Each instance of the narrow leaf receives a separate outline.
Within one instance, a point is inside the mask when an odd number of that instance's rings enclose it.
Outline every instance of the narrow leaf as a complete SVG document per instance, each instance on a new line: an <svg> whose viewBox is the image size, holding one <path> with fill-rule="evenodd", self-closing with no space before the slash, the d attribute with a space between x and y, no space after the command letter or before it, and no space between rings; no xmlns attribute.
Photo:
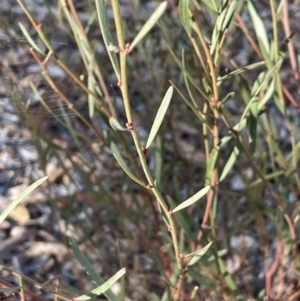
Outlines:
<svg viewBox="0 0 300 301"><path fill-rule="evenodd" d="M222 102L221 100L222 104L223 104L228 100L234 97L235 93L236 92L231 92L227 94L223 100L222 98Z"/></svg>
<svg viewBox="0 0 300 301"><path fill-rule="evenodd" d="M123 131L130 131L126 128L121 126L117 119L113 118L115 117L110 117L109 120L109 122L111 126L114 130Z"/></svg>
<svg viewBox="0 0 300 301"><path fill-rule="evenodd" d="M48 177L49 176L46 176L42 178L35 182L27 188L26 188L24 192L23 192L7 206L4 210L0 215L0 224L1 224L14 208L27 196L35 189L43 183Z"/></svg>
<svg viewBox="0 0 300 301"><path fill-rule="evenodd" d="M163 2L159 4L155 11L154 11L150 17L143 26L137 35L132 42L130 46L130 51L139 43L152 28L164 13L167 7L167 1L163 1Z"/></svg>
<svg viewBox="0 0 300 301"><path fill-rule="evenodd" d="M262 44L267 54L270 54L270 47L265 26L261 18L257 12L252 2L253 1L247 1L248 8L253 24L256 34L258 38L259 44Z"/></svg>
<svg viewBox="0 0 300 301"><path fill-rule="evenodd" d="M219 181L220 183L223 180L230 171L232 168L232 167L236 161L237 158L239 154L239 149L236 147L235 146L229 158L224 167L221 175Z"/></svg>
<svg viewBox="0 0 300 301"><path fill-rule="evenodd" d="M96 82L93 73L91 73L88 77L88 89L94 94L89 93L88 95L88 99L89 117L92 119L94 115L95 109L95 103L94 96L92 95L96 95L96 91L95 86L96 88ZM90 57L89 68L90 70L94 70L91 68L94 68L95 64L95 61L94 56L92 56Z"/></svg>
<svg viewBox="0 0 300 301"><path fill-rule="evenodd" d="M256 115L252 113L254 110L255 107L257 112L258 102L258 98L255 98L250 108L250 114L248 118L249 122L249 135L250 151L252 155L256 150L257 132L257 121L258 123L257 117L257 113Z"/></svg>
<svg viewBox="0 0 300 301"><path fill-rule="evenodd" d="M95 269L86 257L81 251L74 240L71 238L69 238L69 242L71 247L73 250L75 256L82 266L86 271L93 281L99 286L103 284L105 282L101 276L97 273ZM108 289L108 290L104 292L104 294L109 300L114 301L119 301L119 300L115 294L110 290L112 289Z"/></svg>
<svg viewBox="0 0 300 301"><path fill-rule="evenodd" d="M206 253L210 248L212 246L213 242L211 242L206 245L206 246L201 249L197 251L189 263L188 266L192 266L193 265L201 259Z"/></svg>
<svg viewBox="0 0 300 301"><path fill-rule="evenodd" d="M205 195L206 195L209 190L210 190L210 186L207 186L201 189L201 190L191 197L185 201L172 210L173 213L189 206L196 202L200 199Z"/></svg>
<svg viewBox="0 0 300 301"><path fill-rule="evenodd" d="M218 78L217 81L219 82L223 82L221 81L226 80L233 76L240 74L249 70L251 70L261 66L265 65L265 62L263 61L261 62L259 62L248 65L244 67L242 67L231 72L223 76Z"/></svg>
<svg viewBox="0 0 300 301"><path fill-rule="evenodd" d="M213 170L214 170L216 162L219 152L219 147L214 147L214 148L211 152L207 165L206 173L205 178L206 183L210 183L211 178Z"/></svg>
<svg viewBox="0 0 300 301"><path fill-rule="evenodd" d="M108 280L100 286L94 289L89 293L91 293L95 295L99 295L102 294L112 287L111 286L115 283L115 282L119 280L119 278L123 276L126 272L125 268L123 268L120 270ZM82 295L74 299L77 300L83 301L87 300L91 300L91 296L87 295Z"/></svg>
<svg viewBox="0 0 300 301"><path fill-rule="evenodd" d="M166 93L164 98L162 102L155 118L149 135L148 140L146 144L146 149L148 149L153 141L160 127L165 115L170 103L173 93L173 86L170 86Z"/></svg>
<svg viewBox="0 0 300 301"><path fill-rule="evenodd" d="M42 55L45 55L45 53L41 50L28 32L26 28L24 27L22 23L18 23L18 24L23 35L28 42L33 48L34 49L39 53Z"/></svg>
<svg viewBox="0 0 300 301"><path fill-rule="evenodd" d="M190 220L188 216L189 215L186 215L184 211L182 211L176 213L176 219L177 219L179 223L185 231L188 236L192 239L193 239L193 234L191 230L191 225L189 224ZM171 208L175 207L176 205L175 201L168 195L166 197L169 205L170 205Z"/></svg>
<svg viewBox="0 0 300 301"><path fill-rule="evenodd" d="M236 283L231 275L227 270L225 265L221 257L217 257L218 265L221 273L232 292L235 296L236 300L240 301L244 300L236 285Z"/></svg>
<svg viewBox="0 0 300 301"><path fill-rule="evenodd" d="M189 15L189 0L180 0L179 3L179 12L181 21L184 28L189 36L191 36L192 32L191 19Z"/></svg>
<svg viewBox="0 0 300 301"><path fill-rule="evenodd" d="M187 90L191 100L194 106L197 110L199 110L199 106L195 98L192 90L190 84L190 82L187 76L186 72L183 72L184 79ZM184 49L182 52L182 65L186 70L186 63L184 53Z"/></svg>
<svg viewBox="0 0 300 301"><path fill-rule="evenodd" d="M145 187L147 185L134 176L128 167L126 163L120 153L115 143L112 142L110 146L111 151L112 151L114 156L122 168L125 173L132 179L137 183Z"/></svg>
<svg viewBox="0 0 300 301"><path fill-rule="evenodd" d="M232 0L228 8L227 9L226 16L222 25L222 31L226 30L229 26L232 20L234 12L236 11L236 8L239 2L238 0Z"/></svg>
<svg viewBox="0 0 300 301"><path fill-rule="evenodd" d="M116 53L111 49L115 48L112 46L115 45L113 41L111 33L109 28L109 24L107 16L105 3L104 0L96 0L96 4L98 19L100 26L104 42L109 56L115 72L115 73L119 79L120 75L120 72L118 60Z"/></svg>
<svg viewBox="0 0 300 301"><path fill-rule="evenodd" d="M226 16L226 11L227 9L225 5L222 9L223 10L219 12L218 15L217 19L216 19L213 31L211 40L210 53L212 54L214 53L221 38L223 34L222 30L222 26L224 22L224 20Z"/></svg>
<svg viewBox="0 0 300 301"><path fill-rule="evenodd" d="M275 79L272 79L271 83L269 84L267 90L262 98L259 102L258 106L258 110L261 111L266 103L269 101L274 94L275 88Z"/></svg>
<svg viewBox="0 0 300 301"><path fill-rule="evenodd" d="M212 254L206 254L202 256L199 260L199 262L208 262L213 261L215 260L215 256ZM227 249L223 249L219 251L218 250L217 255L219 257L221 257L227 254L228 253Z"/></svg>

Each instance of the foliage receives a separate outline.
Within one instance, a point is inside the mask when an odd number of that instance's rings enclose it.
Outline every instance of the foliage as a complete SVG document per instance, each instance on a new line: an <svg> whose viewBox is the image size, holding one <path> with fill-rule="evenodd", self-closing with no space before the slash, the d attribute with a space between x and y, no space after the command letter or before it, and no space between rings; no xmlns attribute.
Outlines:
<svg viewBox="0 0 300 301"><path fill-rule="evenodd" d="M54 143L32 123L32 117L28 114L27 121L44 144L38 144L42 163L45 167L50 157L57 157L71 182L76 183L73 173L75 169L80 175L95 211L99 214L98 224L91 220L93 230L102 236L100 222L106 222L115 241L114 251L120 271L103 285L104 281L70 237L70 243L75 255L97 286L90 293L82 292L77 294L79 301L96 297L92 295L103 293L110 300L123 300L127 297L137 300L229 300L261 299L266 296L271 300L295 300L299 295L299 259L297 246L299 221L299 206L296 201L300 196L299 159L299 105L295 99L299 85L290 87L283 79L287 72L297 79L297 71L288 64L293 62L292 39L280 26L289 24L287 1L262 1L214 0L194 1L180 0L178 8L164 1L159 4L147 21L123 18L119 0L113 0L107 5L104 0L87 1L86 10L96 11L88 21L81 22L74 1L59 0L60 15L53 17L76 42L84 65L86 77L83 82L61 58L47 37L43 27L36 23L22 0L18 0L36 32L47 48L46 52L40 51L34 40L29 41L33 47L32 54L41 67L45 78L68 109L76 115L81 124L81 131L75 128L70 114L63 111L56 118L69 132L77 150L76 161L73 153ZM46 64L52 59L87 96L88 116L82 114L76 103L66 95L49 74ZM140 259L137 271L126 261L128 254L139 255L145 251L156 271L148 274ZM92 42L93 30L99 27L107 58L97 56ZM122 104L110 96L105 77L109 77L117 82ZM110 244L104 239L98 247L99 259L107 256L105 246ZM110 288L121 277L122 288L119 294L114 293ZM49 289L57 298L70 299L68 291L61 293ZM98 169L101 156L108 166L110 173ZM231 269L230 264L237 255L241 262L239 268ZM134 273L147 280L133 284ZM46 100L41 100L48 111L55 116ZM61 158L67 158L73 168L68 168ZM107 222L104 211L112 216L113 222ZM93 245L97 244L92 236L85 238ZM113 11L113 23L109 16L107 7ZM22 26L24 37L31 37ZM289 265L283 265L285 255Z"/></svg>

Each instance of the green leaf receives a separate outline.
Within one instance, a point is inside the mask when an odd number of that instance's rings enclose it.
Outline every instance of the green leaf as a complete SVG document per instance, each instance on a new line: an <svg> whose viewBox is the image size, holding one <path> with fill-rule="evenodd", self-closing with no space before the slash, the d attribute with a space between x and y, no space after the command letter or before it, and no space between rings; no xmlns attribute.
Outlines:
<svg viewBox="0 0 300 301"><path fill-rule="evenodd" d="M190 82L187 76L186 72L183 72L184 79L187 90L194 107L195 108L198 110L199 110L199 106L195 98L192 90L190 84ZM186 70L186 65L184 53L184 50L182 50L182 65Z"/></svg>
<svg viewBox="0 0 300 301"><path fill-rule="evenodd" d="M137 183L144 187L147 185L134 176L128 167L126 163L120 153L115 143L113 142L111 142L110 147L111 151L112 151L114 156L122 168L125 173L132 179Z"/></svg>
<svg viewBox="0 0 300 301"><path fill-rule="evenodd" d="M110 117L109 120L109 122L111 126L114 130L123 131L130 131L126 128L121 126L117 119L113 118L115 117Z"/></svg>
<svg viewBox="0 0 300 301"><path fill-rule="evenodd" d="M170 103L173 93L173 86L170 86L166 93L155 118L149 135L148 140L146 144L146 149L148 149L153 141L161 125L165 115Z"/></svg>
<svg viewBox="0 0 300 301"><path fill-rule="evenodd" d="M191 36L192 32L191 17L190 19L189 12L189 0L180 0L179 3L179 12L182 24L188 35Z"/></svg>
<svg viewBox="0 0 300 301"><path fill-rule="evenodd" d="M218 264L220 271L226 282L229 287L235 296L236 298L236 300L240 301L244 300L236 285L236 283L233 278L227 270L225 265L221 257L218 256L217 258Z"/></svg>
<svg viewBox="0 0 300 301"><path fill-rule="evenodd" d="M96 285L100 286L105 282L103 278L98 274L92 265L86 257L81 251L74 240L71 238L69 238L69 242L72 249L77 259L88 274L95 283ZM104 292L104 294L109 300L114 301L119 301L119 300L115 294L110 290L112 289L108 289L108 290Z"/></svg>
<svg viewBox="0 0 300 301"><path fill-rule="evenodd" d="M22 23L18 23L18 24L23 35L28 42L33 48L34 49L39 53L44 56L45 54L38 46L35 41L31 38L31 36L28 32L26 28L24 27Z"/></svg>
<svg viewBox="0 0 300 301"><path fill-rule="evenodd" d="M206 5L215 13L218 13L220 3L219 5L220 0L219 2L219 0L203 0L203 1L205 4Z"/></svg>
<svg viewBox="0 0 300 301"><path fill-rule="evenodd" d="M263 45L264 49L268 55L269 53L270 55L270 47L265 26L261 18L257 12L252 2L253 1L248 0L247 3L249 12L252 19L253 24L258 40L260 45Z"/></svg>
<svg viewBox="0 0 300 301"><path fill-rule="evenodd" d="M103 38L109 57L114 69L114 71L118 78L120 78L120 71L118 59L116 54L112 49L114 44L111 33L109 28L109 24L106 12L106 8L104 0L96 0L97 13L100 26Z"/></svg>
<svg viewBox="0 0 300 301"><path fill-rule="evenodd" d="M156 141L155 154L155 171L156 187L161 187L162 171L163 171L162 167L163 159L163 149L162 140L160 136L158 136Z"/></svg>
<svg viewBox="0 0 300 301"><path fill-rule="evenodd" d="M267 73L266 75L263 73L260 74L256 80L251 91L251 98L244 111L240 119L241 121L247 119L245 118L252 104L252 102L256 101L256 97L257 98L259 94L266 85L269 79L274 76L274 72L281 63L281 60L279 60ZM255 114L255 111L251 112L251 113ZM242 128L237 129L240 131L241 129Z"/></svg>
<svg viewBox="0 0 300 301"><path fill-rule="evenodd" d="M191 221L188 216L188 215L183 211L176 213L176 218L181 226L185 231L190 238L191 239L193 239L193 234L191 230L191 225L189 224ZM176 205L175 201L168 195L166 196L169 206L170 204L171 208L175 207Z"/></svg>
<svg viewBox="0 0 300 301"><path fill-rule="evenodd" d="M158 21L165 11L167 7L167 1L162 1L164 2L161 2L153 13L143 26L130 45L130 51L139 43Z"/></svg>
<svg viewBox="0 0 300 301"><path fill-rule="evenodd" d="M239 0L232 0L228 8L226 8L226 16L222 25L222 31L224 32L229 26L232 20L234 12L236 11L236 8L239 2Z"/></svg>
<svg viewBox="0 0 300 301"><path fill-rule="evenodd" d="M228 79L232 77L233 76L240 74L249 70L251 70L261 66L265 65L265 62L263 61L261 62L254 63L249 65L235 70L217 79L218 83Z"/></svg>
<svg viewBox="0 0 300 301"><path fill-rule="evenodd" d="M221 175L219 181L220 183L223 180L230 171L232 168L232 167L236 161L237 158L239 154L239 149L236 147L235 146L229 158L224 167Z"/></svg>
<svg viewBox="0 0 300 301"><path fill-rule="evenodd" d="M223 105L227 100L230 100L228 99L233 98L235 94L235 92L231 92L227 94L224 98L225 99L221 99L223 100L221 101Z"/></svg>
<svg viewBox="0 0 300 301"><path fill-rule="evenodd" d="M88 77L88 88L92 93L93 94L89 93L88 95L88 99L89 117L92 119L94 115L95 109L95 103L94 96L92 95L96 95L96 82L93 73L90 73ZM94 70L91 68L94 68L95 62L94 56L92 56L90 57L89 68L90 70Z"/></svg>
<svg viewBox="0 0 300 301"><path fill-rule="evenodd" d="M188 266L192 266L193 265L201 259L206 253L210 248L212 246L213 242L211 242L206 245L206 246L201 249L197 251L196 252L192 259L191 260L188 264Z"/></svg>
<svg viewBox="0 0 300 301"><path fill-rule="evenodd" d="M6 207L0 215L0 224L1 224L14 208L27 196L35 189L43 183L48 177L49 176L45 176L32 184L27 188L15 199Z"/></svg>
<svg viewBox="0 0 300 301"><path fill-rule="evenodd" d="M259 102L258 107L258 111L261 111L266 103L270 100L273 95L274 95L276 79L272 79L271 83L269 84L268 85L267 91L265 93L263 97Z"/></svg>
<svg viewBox="0 0 300 301"><path fill-rule="evenodd" d="M216 162L219 152L219 147L214 147L214 148L211 153L209 157L209 159L207 165L206 173L205 178L206 183L209 184L211 179L212 173L215 167Z"/></svg>
<svg viewBox="0 0 300 301"><path fill-rule="evenodd" d="M247 125L247 120L248 119L244 118L233 127L234 130L239 132L243 130ZM233 135L230 131L229 134L225 136L221 139L220 146L221 147L222 147L227 143L233 138Z"/></svg>
<svg viewBox="0 0 300 301"><path fill-rule="evenodd" d="M111 286L115 283L115 282L119 280L119 278L123 276L126 272L125 268L123 268L120 270L108 280L104 283L98 287L94 289L90 292L91 294L98 295L102 294L112 287ZM74 299L76 300L85 301L85 300L89 300L92 298L88 295L82 295Z"/></svg>
<svg viewBox="0 0 300 301"><path fill-rule="evenodd" d="M252 155L256 150L257 132L257 114L256 116L250 111L251 112L249 118L248 117L249 123L249 135L250 151ZM251 107L255 106L257 109L258 105L258 100L257 98L252 102L252 106Z"/></svg>
<svg viewBox="0 0 300 301"><path fill-rule="evenodd" d="M206 262L215 261L215 256L212 254L206 254L200 258L199 261L200 262ZM227 249L223 249L217 252L217 254L218 257L221 257L227 254L228 252L228 250Z"/></svg>
<svg viewBox="0 0 300 301"><path fill-rule="evenodd" d="M201 190L191 197L182 203L172 210L173 213L177 211L181 210L191 205L196 202L200 199L205 195L206 195L209 190L210 190L210 186L207 186L201 189Z"/></svg>
<svg viewBox="0 0 300 301"><path fill-rule="evenodd" d="M226 12L227 8L228 7L224 6L221 12L218 13L218 16L215 22L215 23L212 35L211 42L210 53L213 54L217 47L219 41L220 41L223 34L222 27L223 23L226 16Z"/></svg>

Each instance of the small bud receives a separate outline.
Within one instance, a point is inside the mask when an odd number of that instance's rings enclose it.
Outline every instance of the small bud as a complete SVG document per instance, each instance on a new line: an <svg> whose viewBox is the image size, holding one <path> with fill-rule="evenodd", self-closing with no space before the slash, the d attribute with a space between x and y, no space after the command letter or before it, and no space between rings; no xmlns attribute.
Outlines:
<svg viewBox="0 0 300 301"><path fill-rule="evenodd" d="M146 186L147 189L152 189L154 187L152 185L148 184Z"/></svg>
<svg viewBox="0 0 300 301"><path fill-rule="evenodd" d="M146 147L141 147L142 152L146 155L148 150L149 149L144 148Z"/></svg>
<svg viewBox="0 0 300 301"><path fill-rule="evenodd" d="M129 130L133 130L133 126L132 123L126 123L126 128Z"/></svg>
<svg viewBox="0 0 300 301"><path fill-rule="evenodd" d="M129 54L131 51L130 47L130 43L126 43L125 45L125 49L124 50L126 54Z"/></svg>

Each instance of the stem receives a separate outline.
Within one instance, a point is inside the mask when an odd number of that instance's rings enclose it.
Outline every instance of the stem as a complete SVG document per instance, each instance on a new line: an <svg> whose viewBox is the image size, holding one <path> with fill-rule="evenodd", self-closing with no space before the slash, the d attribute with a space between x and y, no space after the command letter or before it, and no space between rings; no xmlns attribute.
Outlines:
<svg viewBox="0 0 300 301"><path fill-rule="evenodd" d="M122 19L120 15L119 4L117 0L112 0L112 6L114 13L115 24L117 33L118 40L118 44L120 51L120 58L121 80L119 84L122 93L125 109L125 111L128 123L131 127L131 132L132 136L143 170L148 182L149 187L156 198L159 205L163 210L167 218L169 224L168 226L172 236L174 250L180 275L182 274L183 268L182 259L180 258L179 245L175 223L173 216L168 207L161 194L157 188L155 184L152 176L146 161L146 159L141 146L140 141L134 126L133 121L131 107L129 98L127 76L127 60L126 62L127 55L125 51L124 52L125 47L123 35L122 24ZM175 299L180 298L181 288L182 282L180 277L177 288L178 290L178 295Z"/></svg>
<svg viewBox="0 0 300 301"><path fill-rule="evenodd" d="M195 20L191 11L189 11L193 21L195 28L197 34L199 38L206 56L209 69L210 73L211 85L212 93L213 95L210 100L210 105L214 115L212 131L213 137L213 149L219 145L219 134L218 121L219 115L217 105L219 102L219 95L217 83L217 79L216 70L214 64L213 59L210 53L209 48L202 33L199 26ZM210 182L211 188L207 196L207 203L203 219L202 226L206 228L210 214L213 202L215 195L215 189L217 182L218 176L218 172L217 163L213 170L212 175ZM214 225L213 217L211 214L211 225Z"/></svg>

